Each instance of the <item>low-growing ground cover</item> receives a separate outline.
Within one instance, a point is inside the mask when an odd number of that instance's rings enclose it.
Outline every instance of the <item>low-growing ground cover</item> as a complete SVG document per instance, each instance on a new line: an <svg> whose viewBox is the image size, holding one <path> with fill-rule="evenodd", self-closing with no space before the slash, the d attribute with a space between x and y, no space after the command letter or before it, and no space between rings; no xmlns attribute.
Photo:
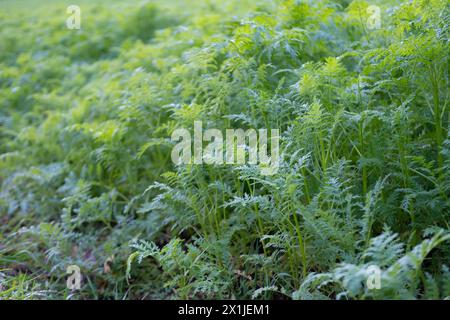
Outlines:
<svg viewBox="0 0 450 320"><path fill-rule="evenodd" d="M1 1L0 15L0 299L70 298L75 299L233 299L441 299L450 296L450 237L449 38L450 8L447 0L379 1L322 0L224 1L156 1L140 3L129 1L80 1L81 30L66 28L68 1ZM204 129L278 129L280 133L280 163L276 174L262 175L260 164L173 164L171 134L180 127L194 131L194 121L201 121ZM67 266L78 266L83 276L80 291L67 288Z"/></svg>

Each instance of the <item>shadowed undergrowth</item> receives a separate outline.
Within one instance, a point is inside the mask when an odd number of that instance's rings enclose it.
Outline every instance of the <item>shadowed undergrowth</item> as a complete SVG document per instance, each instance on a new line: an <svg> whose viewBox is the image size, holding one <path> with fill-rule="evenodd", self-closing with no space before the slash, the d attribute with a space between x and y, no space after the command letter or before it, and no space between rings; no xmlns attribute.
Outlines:
<svg viewBox="0 0 450 320"><path fill-rule="evenodd" d="M450 142L448 101L449 7L446 1L305 1L172 1L136 4L130 2L82 4L82 30L67 30L64 2L52 1L33 13L13 3L0 17L0 299L108 299L218 299L442 299L450 296L449 247ZM171 134L175 128L193 128L193 121L203 121L204 128L272 128L280 130L281 164L276 175L263 176L258 165L174 165L171 160ZM83 277L81 291L66 289L68 265L80 266ZM371 4L380 8L381 26L375 30L368 27ZM374 266L379 268L381 289L371 289L365 284Z"/></svg>

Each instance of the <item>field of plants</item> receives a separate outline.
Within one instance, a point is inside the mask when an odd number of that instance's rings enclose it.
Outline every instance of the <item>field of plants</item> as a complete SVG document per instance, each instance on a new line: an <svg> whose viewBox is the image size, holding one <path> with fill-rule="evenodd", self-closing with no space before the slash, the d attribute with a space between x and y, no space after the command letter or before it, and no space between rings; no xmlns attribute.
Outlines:
<svg viewBox="0 0 450 320"><path fill-rule="evenodd" d="M260 0L56 1L2 0L0 8L0 299L444 299L450 297L450 148L449 67L450 3L446 0ZM202 121L203 129L279 129L280 166L274 174L262 174L262 164L173 163L171 154L176 143L170 137L178 127L194 131L194 121ZM80 29L67 28L67 6L74 4L80 7ZM80 268L80 289L69 286L68 267Z"/></svg>

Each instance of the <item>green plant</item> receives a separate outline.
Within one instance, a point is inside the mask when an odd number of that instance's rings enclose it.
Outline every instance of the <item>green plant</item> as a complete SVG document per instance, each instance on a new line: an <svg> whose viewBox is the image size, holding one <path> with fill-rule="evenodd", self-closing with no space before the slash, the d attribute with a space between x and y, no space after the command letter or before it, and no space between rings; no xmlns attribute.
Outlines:
<svg viewBox="0 0 450 320"><path fill-rule="evenodd" d="M151 1L136 5L128 1L82 2L82 30L68 30L63 25L64 2L43 1L40 10L28 11L27 1L5 1L0 4L0 298L139 299L147 298L228 299L346 298L351 299L407 299L446 298L449 294L449 252L450 187L449 38L450 8L446 0L309 1L303 0ZM171 160L171 133L178 128L192 128L194 121L202 121L203 129L260 128L280 129L280 169L272 176L262 175L259 165L174 165ZM72 292L66 286L66 267L79 265L84 279L81 290ZM374 292L363 285L371 265L381 267L383 288ZM369 4L381 8L381 28L368 28Z"/></svg>

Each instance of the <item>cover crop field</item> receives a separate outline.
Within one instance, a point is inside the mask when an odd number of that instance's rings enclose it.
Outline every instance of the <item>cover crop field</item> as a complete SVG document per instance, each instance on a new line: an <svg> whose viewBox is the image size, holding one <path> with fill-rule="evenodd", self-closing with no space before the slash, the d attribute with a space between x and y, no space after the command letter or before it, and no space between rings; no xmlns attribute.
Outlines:
<svg viewBox="0 0 450 320"><path fill-rule="evenodd" d="M2 0L0 8L0 299L444 299L450 297L450 172L449 45L450 6L447 0L320 0L262 0L60 1Z"/></svg>

